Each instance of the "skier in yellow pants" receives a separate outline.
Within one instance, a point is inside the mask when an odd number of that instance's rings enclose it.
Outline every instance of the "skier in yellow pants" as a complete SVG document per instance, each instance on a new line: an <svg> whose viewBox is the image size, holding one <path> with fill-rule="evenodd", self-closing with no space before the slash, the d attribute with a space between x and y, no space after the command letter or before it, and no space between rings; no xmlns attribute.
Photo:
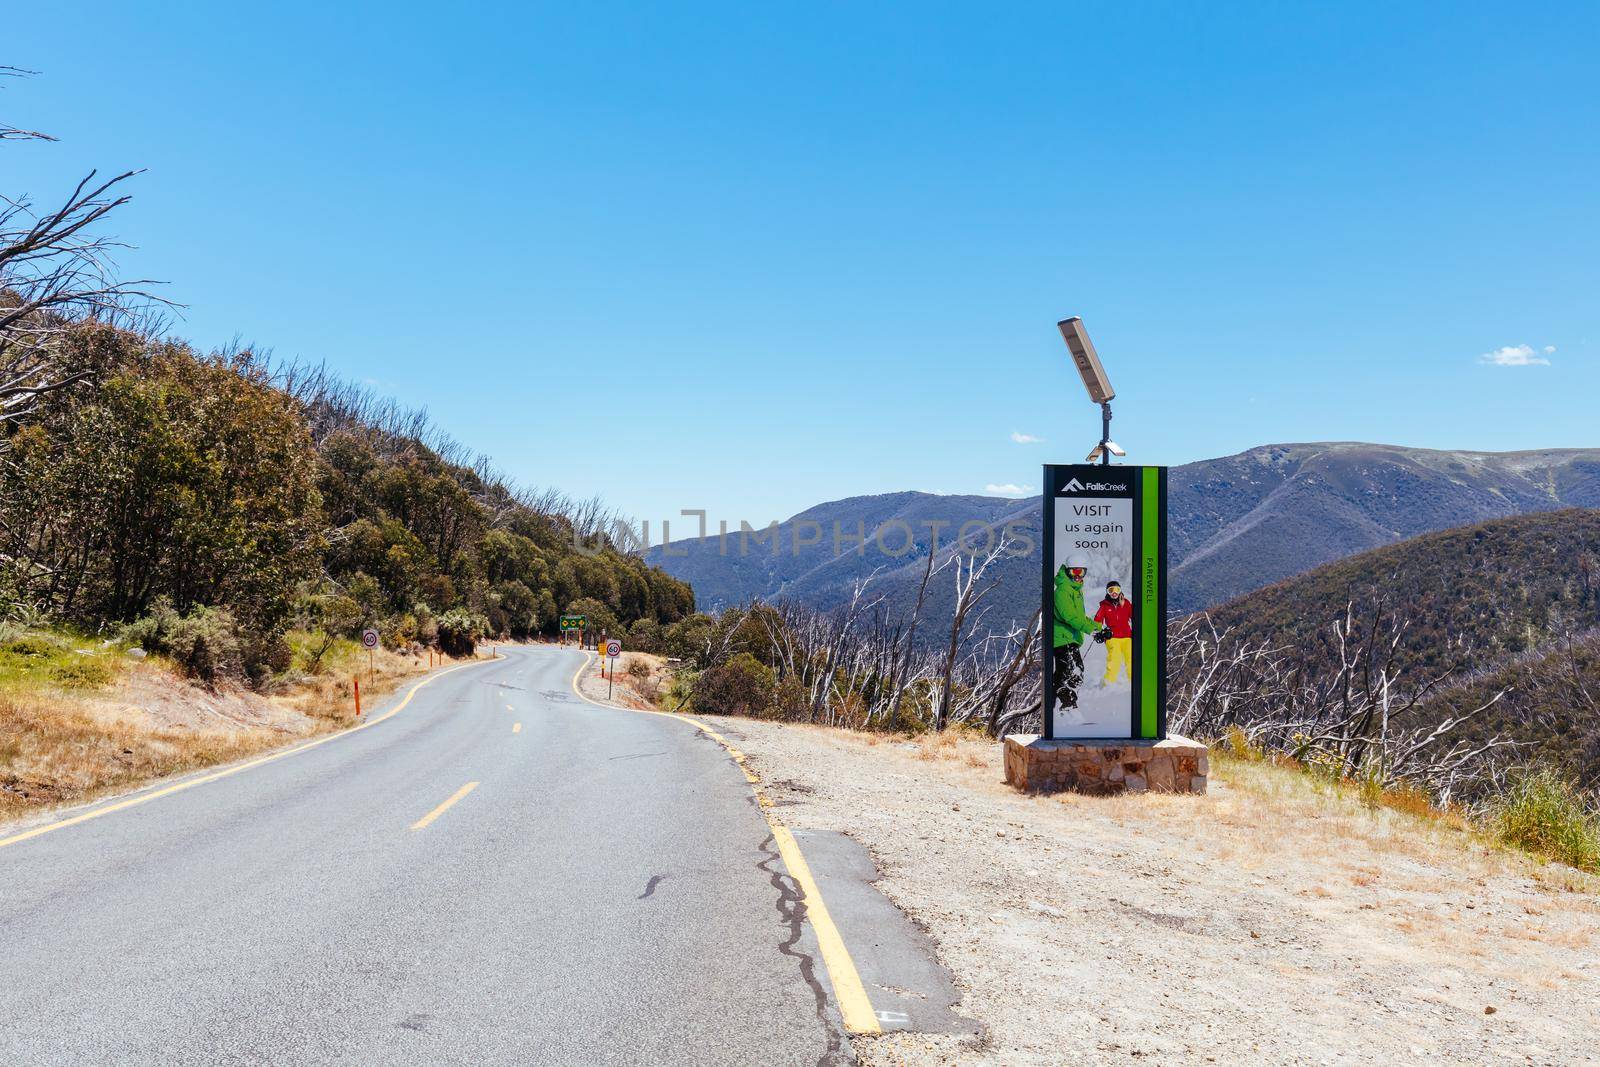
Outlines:
<svg viewBox="0 0 1600 1067"><path fill-rule="evenodd" d="M1093 619L1105 628L1094 636L1105 645L1107 656L1102 686L1110 686L1120 678L1127 678L1131 683L1132 605L1122 594L1120 583L1113 581L1107 584L1106 595Z"/></svg>

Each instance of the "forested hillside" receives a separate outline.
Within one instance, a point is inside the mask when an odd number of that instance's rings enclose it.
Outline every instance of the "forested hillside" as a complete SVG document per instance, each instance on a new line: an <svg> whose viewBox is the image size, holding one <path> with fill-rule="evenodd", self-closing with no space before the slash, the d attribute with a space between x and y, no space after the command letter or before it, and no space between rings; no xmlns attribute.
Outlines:
<svg viewBox="0 0 1600 1067"><path fill-rule="evenodd" d="M120 242L105 233L106 218L128 202L129 171L107 178L91 173L45 210L14 189L0 196L0 622L66 626L88 635L113 636L169 657L203 680L236 677L260 684L295 667L289 632L301 631L299 666L314 673L334 642L373 625L391 647L434 645L460 656L484 636L524 637L554 631L561 611L585 612L592 630L628 634L635 648L659 644L661 627L693 612L690 587L593 536L608 520L597 500L577 504L559 493L520 494L425 419L315 369L273 366L247 349L206 355L167 335L166 302L152 282L122 278L114 267ZM11 147L55 140L46 134L0 122L0 141ZM0 78L27 73L0 66Z"/></svg>
<svg viewBox="0 0 1600 1067"><path fill-rule="evenodd" d="M1506 656L1536 648L1556 634L1600 628L1600 509L1569 509L1496 520L1425 535L1344 559L1236 599L1209 611L1210 620L1244 642L1269 641L1296 650L1300 661L1313 671L1330 671L1338 659L1337 640L1327 623L1354 603L1359 625L1376 609L1404 623L1399 647L1408 665L1432 669L1454 663L1486 667Z"/></svg>
<svg viewBox="0 0 1600 1067"><path fill-rule="evenodd" d="M1171 666L1181 714L1213 729L1229 720L1271 733L1279 719L1305 736L1330 707L1355 707L1359 714L1339 718L1340 731L1432 730L1444 723L1463 753L1479 748L1491 766L1522 762L1555 769L1588 789L1600 788L1600 509L1571 509L1492 521L1428 535L1360 554L1263 589L1176 625Z"/></svg>
<svg viewBox="0 0 1600 1067"><path fill-rule="evenodd" d="M86 320L56 334L53 357L83 378L40 396L28 418L10 422L0 486L0 537L4 537L3 595L10 611L102 634L130 626L143 644L191 660L198 674L237 674L259 682L289 667L289 628L346 636L374 624L393 647L417 641L461 653L481 637L554 633L558 613L575 609L609 632L630 631L649 646L661 626L693 612L689 586L608 547L591 554L575 547L574 523L584 523L584 512L559 496L523 497L425 423L321 373L281 373L247 351L204 356L181 344Z"/></svg>

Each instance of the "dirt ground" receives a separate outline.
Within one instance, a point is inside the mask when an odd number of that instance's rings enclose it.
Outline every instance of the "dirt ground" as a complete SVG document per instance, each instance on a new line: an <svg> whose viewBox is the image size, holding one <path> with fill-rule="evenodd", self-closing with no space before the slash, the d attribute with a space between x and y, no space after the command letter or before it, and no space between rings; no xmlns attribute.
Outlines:
<svg viewBox="0 0 1600 1067"><path fill-rule="evenodd" d="M998 744L974 741L919 742L741 719L705 717L745 751L786 823L798 829L843 830L864 844L879 862L879 888L929 932L964 994L958 1010L986 1027L980 1040L899 1034L856 1041L863 1064L1264 1063L1281 1064L1600 1063L1600 881L1486 848L1457 828L1389 810L1372 811L1297 772L1258 763L1216 760L1207 797L1025 797L1003 785Z"/></svg>

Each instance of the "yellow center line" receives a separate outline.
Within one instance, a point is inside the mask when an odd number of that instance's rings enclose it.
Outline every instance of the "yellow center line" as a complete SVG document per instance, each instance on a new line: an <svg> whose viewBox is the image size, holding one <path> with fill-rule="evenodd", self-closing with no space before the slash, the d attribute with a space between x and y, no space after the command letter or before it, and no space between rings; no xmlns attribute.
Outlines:
<svg viewBox="0 0 1600 1067"><path fill-rule="evenodd" d="M450 797L409 827L413 831L418 831L427 827L447 810L467 795L478 786L477 780L465 784Z"/></svg>
<svg viewBox="0 0 1600 1067"><path fill-rule="evenodd" d="M436 672L414 685L397 705L386 712L347 729L329 734L297 746L280 750L239 764L127 798L71 817L48 823L0 839L0 849L58 830L133 807L192 788L219 780L252 768L312 749L332 741L347 737L378 724L394 716L406 707L419 689L446 674L475 665L470 661Z"/></svg>
<svg viewBox="0 0 1600 1067"><path fill-rule="evenodd" d="M801 892L807 921L811 923L847 1031L854 1034L879 1034L883 1029L841 934L834 922L800 848L792 833L773 812L758 777L746 764L746 756L714 729L688 716L670 712L642 711L602 703L586 696L579 688L579 680L589 664L588 653L572 679L571 688L580 699L602 708L660 715L688 723L719 743L742 770L751 786L784 864Z"/></svg>
<svg viewBox="0 0 1600 1067"><path fill-rule="evenodd" d="M514 711L513 705L508 704L505 706L507 711Z"/></svg>
<svg viewBox="0 0 1600 1067"><path fill-rule="evenodd" d="M515 734L520 732L522 728L522 724L519 722L513 724L512 731Z"/></svg>

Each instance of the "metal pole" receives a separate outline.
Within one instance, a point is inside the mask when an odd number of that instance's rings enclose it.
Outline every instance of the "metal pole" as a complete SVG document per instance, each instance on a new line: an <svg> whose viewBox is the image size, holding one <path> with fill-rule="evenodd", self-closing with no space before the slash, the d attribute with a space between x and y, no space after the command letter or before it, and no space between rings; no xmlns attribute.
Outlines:
<svg viewBox="0 0 1600 1067"><path fill-rule="evenodd" d="M1112 413L1109 401L1103 401L1101 405L1102 409L1102 438L1100 443L1101 451L1101 465L1111 465L1111 453L1109 448Z"/></svg>

